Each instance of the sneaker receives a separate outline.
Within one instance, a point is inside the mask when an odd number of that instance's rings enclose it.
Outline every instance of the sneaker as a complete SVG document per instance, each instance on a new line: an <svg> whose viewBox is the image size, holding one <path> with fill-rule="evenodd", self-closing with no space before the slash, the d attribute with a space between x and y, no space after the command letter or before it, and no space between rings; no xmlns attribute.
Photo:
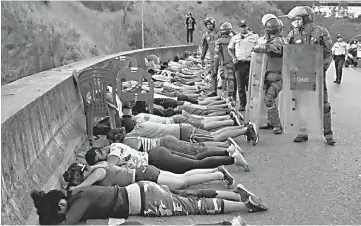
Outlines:
<svg viewBox="0 0 361 226"><path fill-rule="evenodd" d="M232 226L242 226L247 225L247 224L241 216L236 216L238 217L234 217L230 222Z"/></svg>
<svg viewBox="0 0 361 226"><path fill-rule="evenodd" d="M234 140L233 138L229 137L228 139L227 137L227 142L231 145L233 145L237 151L243 155L243 151L240 147Z"/></svg>
<svg viewBox="0 0 361 226"><path fill-rule="evenodd" d="M244 121L244 117L240 112L236 111L235 112L237 116L238 116L241 121Z"/></svg>
<svg viewBox="0 0 361 226"><path fill-rule="evenodd" d="M249 166L247 162L244 158L242 154L237 151L235 151L232 156L235 160L235 164L240 166L244 168L246 172L250 171Z"/></svg>
<svg viewBox="0 0 361 226"><path fill-rule="evenodd" d="M227 188L232 188L233 184L234 186L234 181L235 181L233 177L229 172L224 166L219 166L218 169L218 171L222 173L224 176L224 180L226 183Z"/></svg>
<svg viewBox="0 0 361 226"><path fill-rule="evenodd" d="M235 125L240 126L242 125L240 120L234 111L231 111L230 114L231 118L234 120L235 124Z"/></svg>
<svg viewBox="0 0 361 226"><path fill-rule="evenodd" d="M238 193L239 194L241 198L241 202L246 202L252 194L253 196L254 194L248 191L242 184L238 184L236 188L232 191L235 193Z"/></svg>
<svg viewBox="0 0 361 226"><path fill-rule="evenodd" d="M228 101L228 108L231 110L233 110L235 106L235 102L234 101L230 101L229 103Z"/></svg>
<svg viewBox="0 0 361 226"><path fill-rule="evenodd" d="M249 208L248 212L251 213L262 211L264 211L268 210L266 203L265 203L259 198L253 194L251 195L250 195L248 200L245 203L245 205Z"/></svg>
<svg viewBox="0 0 361 226"><path fill-rule="evenodd" d="M245 136L247 140L247 142L253 141L252 142L253 146L255 146L259 141L259 134L257 132L257 128L255 124L256 123L254 123L250 121L249 123L244 126L247 126L247 130Z"/></svg>
<svg viewBox="0 0 361 226"><path fill-rule="evenodd" d="M308 135L305 135L299 134L294 138L293 142L299 143L305 141L309 140L308 139Z"/></svg>
<svg viewBox="0 0 361 226"><path fill-rule="evenodd" d="M234 145L230 143L230 145L227 149L227 151L229 154L229 156L232 156L236 150L236 149L235 145Z"/></svg>

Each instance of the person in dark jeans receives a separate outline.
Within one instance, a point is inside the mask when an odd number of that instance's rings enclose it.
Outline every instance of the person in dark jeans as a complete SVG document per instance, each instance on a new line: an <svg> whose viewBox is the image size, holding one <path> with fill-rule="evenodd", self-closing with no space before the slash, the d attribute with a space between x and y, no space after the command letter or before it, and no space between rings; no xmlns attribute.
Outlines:
<svg viewBox="0 0 361 226"><path fill-rule="evenodd" d="M342 41L342 38L340 34L338 34L337 38L337 42L333 45L332 50L332 52L333 58L335 62L336 76L336 80L333 82L339 84L341 83L342 75L343 71L342 71L344 63L347 58L348 49L347 44L346 42Z"/></svg>
<svg viewBox="0 0 361 226"><path fill-rule="evenodd" d="M228 46L228 51L232 58L233 63L235 67L235 74L238 92L240 103L240 111L244 111L247 104L247 99L246 92L248 89L249 74L250 68L251 55L253 47L255 47L258 41L259 37L258 35L248 29L247 23L244 19L239 22L240 32L234 36L232 38Z"/></svg>
<svg viewBox="0 0 361 226"><path fill-rule="evenodd" d="M187 43L188 45L190 41L193 45L193 33L195 29L195 26L196 22L193 16L192 17L192 13L189 13L189 16L187 17L185 22L187 31Z"/></svg>

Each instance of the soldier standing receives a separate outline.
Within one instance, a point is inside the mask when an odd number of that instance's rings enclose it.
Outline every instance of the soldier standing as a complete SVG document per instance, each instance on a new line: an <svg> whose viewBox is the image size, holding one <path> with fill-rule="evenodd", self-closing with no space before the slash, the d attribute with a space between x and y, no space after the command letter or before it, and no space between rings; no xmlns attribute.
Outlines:
<svg viewBox="0 0 361 226"><path fill-rule="evenodd" d="M232 60L232 58L228 52L227 48L232 37L231 33L232 31L232 26L229 22L225 22L220 26L221 36L220 38L216 40L215 45L215 57L214 68L213 73L217 73L220 66L224 68L221 71L222 84L223 92L223 97L228 97L234 100L236 99L235 79L234 70L234 66Z"/></svg>
<svg viewBox="0 0 361 226"><path fill-rule="evenodd" d="M323 107L324 115L323 122L324 136L326 140L328 145L334 145L335 141L333 135L331 120L331 106L328 100L328 94L326 80L325 78L327 69L328 69L332 60L332 51L331 51L333 44L329 34L328 30L322 27L314 25L315 14L312 8L305 6L300 6L292 9L287 15L292 21L293 30L291 30L286 39L289 44L302 44L321 45L323 48L323 64L324 62L323 69L324 74ZM300 131L300 133L294 138L293 142L302 142L308 140L308 134Z"/></svg>
<svg viewBox="0 0 361 226"><path fill-rule="evenodd" d="M259 43L253 50L254 52L259 53L267 53L267 65L264 84L265 88L265 96L264 101L267 108L267 114L268 122L266 125L260 126L260 129L273 129L274 134L282 134L282 126L280 121L279 112L276 105L275 100L282 89L282 65L283 47L284 41L280 34L282 30L282 24L276 16L272 14L265 14L262 19L262 23L265 29L265 35L259 39Z"/></svg>
<svg viewBox="0 0 361 226"><path fill-rule="evenodd" d="M210 96L216 96L217 94L217 74L213 72L212 71L212 70L214 66L214 59L215 43L218 38L219 38L219 34L215 29L216 23L215 19L211 17L207 17L204 21L204 25L206 26L208 30L202 37L202 46L201 61L203 66L204 64L205 55L209 49L211 68L211 72L212 78L211 82L213 90L211 94L207 95Z"/></svg>

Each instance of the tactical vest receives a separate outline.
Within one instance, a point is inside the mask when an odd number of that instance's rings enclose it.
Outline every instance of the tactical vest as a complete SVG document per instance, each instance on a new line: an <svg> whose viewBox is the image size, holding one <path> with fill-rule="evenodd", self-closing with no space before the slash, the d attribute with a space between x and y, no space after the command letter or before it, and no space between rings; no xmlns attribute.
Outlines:
<svg viewBox="0 0 361 226"><path fill-rule="evenodd" d="M232 63L232 58L228 51L228 46L230 41L232 37L230 36L223 36L217 40L217 42L219 45L219 53L221 57L223 64L227 64Z"/></svg>
<svg viewBox="0 0 361 226"><path fill-rule="evenodd" d="M218 38L218 33L215 31L209 31L205 33L205 38L208 44L208 51L212 54L214 54L215 47L215 43Z"/></svg>

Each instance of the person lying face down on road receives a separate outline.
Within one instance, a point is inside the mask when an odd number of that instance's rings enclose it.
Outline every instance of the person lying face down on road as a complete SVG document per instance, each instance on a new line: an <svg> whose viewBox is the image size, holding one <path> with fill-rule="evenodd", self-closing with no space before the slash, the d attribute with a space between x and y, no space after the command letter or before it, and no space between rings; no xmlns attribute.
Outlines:
<svg viewBox="0 0 361 226"><path fill-rule="evenodd" d="M211 189L189 190L173 190L164 185L159 185L150 181L142 181L125 187L115 186L88 186L74 189L66 194L63 191L55 189L48 192L40 191L32 191L31 194L39 219L40 225L56 225L60 224L69 225L74 225L89 219L96 219L119 218L126 219L130 216L159 217L189 215L221 214L241 211L248 212L252 212L264 211L268 209L267 205L259 198L248 190L240 183L234 191L222 191Z"/></svg>
<svg viewBox="0 0 361 226"><path fill-rule="evenodd" d="M182 174L195 169L212 169L224 165L231 165L235 164L240 166L249 172L249 168L248 164L240 152L235 148L228 148L227 150L228 154L220 153L222 155L217 155L219 153L209 152L205 152L198 155L200 159L196 159L192 156L175 152L163 147L156 147L151 149L147 152L141 152L134 149L129 146L122 143L112 143L111 145L103 148L92 148L88 150L85 156L86 160L89 165L94 165L102 161L106 161L112 164L126 167L134 169L144 165L152 165L162 170L168 171L173 173Z"/></svg>
<svg viewBox="0 0 361 226"><path fill-rule="evenodd" d="M239 145L231 138L229 138L224 142L208 142L192 143L180 140L179 140L173 136L168 135L158 138L132 137L127 137L125 133L123 128L112 129L107 135L107 138L110 143L123 143L136 150L142 152L148 152L152 149L159 147L164 147L168 149L173 153L192 159L197 160L201 160L207 157L212 156L232 156L234 153L236 151L243 154L243 152Z"/></svg>
<svg viewBox="0 0 361 226"><path fill-rule="evenodd" d="M148 165L144 165L133 169L125 167L121 167L105 162L101 162L93 166L87 166L82 164L76 163L71 164L67 170L63 175L64 180L68 183L67 190L73 190L77 188L93 185L106 186L112 186L117 185L123 187L143 180L150 181L160 184L166 185L170 188L176 189L180 189L210 181L221 180L225 181L228 188L232 187L234 183L234 179L224 166L213 169L198 169L189 171L183 174L176 174L158 169L154 166Z"/></svg>
<svg viewBox="0 0 361 226"><path fill-rule="evenodd" d="M235 110L231 110L229 114L218 116L208 116L210 117L202 116L194 116L183 109L180 114L176 114L169 117L165 117L151 114L147 113L140 113L130 117L138 123L146 122L146 121L159 123L162 124L175 124L188 123L197 128L202 129L209 131L209 130L218 129L222 127L231 126L240 126L242 125L241 121L243 120L243 115L238 112L234 109ZM177 101L172 99L162 98L158 98L155 102L167 107L171 106L172 107L177 107L179 103L184 101ZM178 113L181 110L177 110Z"/></svg>
<svg viewBox="0 0 361 226"><path fill-rule="evenodd" d="M138 137L138 136L150 138L158 138L167 135L172 135L181 140L189 142L220 141L226 141L229 137L233 138L242 135L246 136L248 142L252 141L253 145L257 144L259 140L259 136L256 130L256 125L252 122L248 122L241 126L233 126L225 127L214 132L211 132L196 128L190 124L186 123L176 124L166 124L168 125L148 121L139 123L130 116L123 116L121 122L127 132L127 136L132 137Z"/></svg>

